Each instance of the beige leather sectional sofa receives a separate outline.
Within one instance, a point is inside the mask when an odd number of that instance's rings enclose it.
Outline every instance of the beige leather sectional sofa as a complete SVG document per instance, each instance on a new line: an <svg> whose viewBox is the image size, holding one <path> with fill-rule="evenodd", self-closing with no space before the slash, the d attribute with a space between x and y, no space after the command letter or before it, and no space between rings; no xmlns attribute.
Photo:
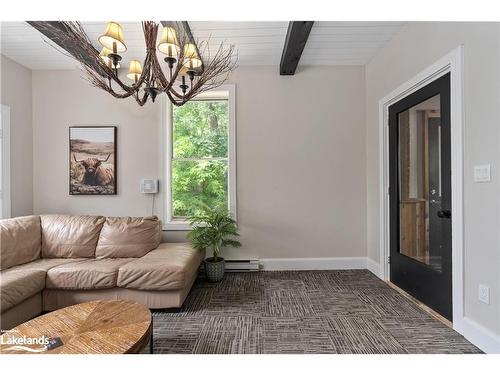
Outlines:
<svg viewBox="0 0 500 375"><path fill-rule="evenodd" d="M119 218L95 216L42 215L0 220L0 324L2 329L9 329L38 315L43 311L49 311L86 301L104 299L127 299L139 302L151 308L181 307L197 276L198 269L204 255L187 244L171 243L160 243L161 235L160 222L156 217L134 218Z"/></svg>

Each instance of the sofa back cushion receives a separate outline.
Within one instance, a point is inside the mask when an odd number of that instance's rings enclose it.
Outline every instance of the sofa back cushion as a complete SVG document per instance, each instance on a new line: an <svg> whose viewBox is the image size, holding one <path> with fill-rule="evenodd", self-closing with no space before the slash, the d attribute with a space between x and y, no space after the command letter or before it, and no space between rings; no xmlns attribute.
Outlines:
<svg viewBox="0 0 500 375"><path fill-rule="evenodd" d="M157 217L142 217L138 218L126 217L107 217L100 234L96 250L96 258L138 258L143 256L153 249L157 248L161 240L161 233L160 222Z"/></svg>
<svg viewBox="0 0 500 375"><path fill-rule="evenodd" d="M9 219L0 220L0 269L3 270L10 267L30 262L36 259L40 258L41 241L40 216L26 216Z"/></svg>
<svg viewBox="0 0 500 375"><path fill-rule="evenodd" d="M101 216L60 215L59 215L41 215L42 241L42 258L90 258L95 256L95 251L100 232L104 222L105 218Z"/></svg>

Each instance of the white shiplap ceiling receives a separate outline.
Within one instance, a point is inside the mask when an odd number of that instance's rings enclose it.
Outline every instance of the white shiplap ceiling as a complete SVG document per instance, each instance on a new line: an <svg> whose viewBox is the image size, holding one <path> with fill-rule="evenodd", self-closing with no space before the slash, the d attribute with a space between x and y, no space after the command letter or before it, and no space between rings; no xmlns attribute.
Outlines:
<svg viewBox="0 0 500 375"><path fill-rule="evenodd" d="M377 50L390 40L404 24L399 22L315 22L300 61L299 66L320 65L365 65ZM238 52L238 65L279 65L289 22L232 22L188 21L196 40L208 40L211 51L216 50L220 43L234 44ZM45 42L40 33L24 22L1 22L1 42L0 49L2 54L31 69L73 69L79 67L76 62ZM125 62L135 59L144 59L144 38L140 22L121 22L124 29L125 38L128 49L123 57ZM105 29L105 22L81 22L89 37L98 48L97 38Z"/></svg>

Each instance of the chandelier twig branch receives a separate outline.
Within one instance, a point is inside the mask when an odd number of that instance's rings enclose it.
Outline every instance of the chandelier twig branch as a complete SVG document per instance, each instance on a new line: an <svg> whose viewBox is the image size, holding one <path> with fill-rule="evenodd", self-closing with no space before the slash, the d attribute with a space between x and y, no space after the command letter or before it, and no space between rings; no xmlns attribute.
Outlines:
<svg viewBox="0 0 500 375"><path fill-rule="evenodd" d="M221 43L214 55L210 54L209 40L198 42L195 49L184 29L164 28L160 43L156 46L159 25L151 21L142 21L146 51L146 55L142 65L136 60L130 61L129 74L126 76L134 82L130 84L123 82L119 75L119 65L122 57L118 53L117 43L121 43L122 51L126 49L120 24L109 23L105 34L99 38L102 44L106 37L112 36L112 48L105 48L100 52L95 48L79 22L52 22L34 21L29 23L65 51L65 53L79 62L89 82L94 86L107 92L116 98L124 98L133 97L141 107L150 97L153 102L158 94L164 92L175 106L180 106L199 94L222 85L236 66L237 58L234 46ZM158 59L157 50L166 54L164 68ZM110 31L110 25L116 28Z"/></svg>

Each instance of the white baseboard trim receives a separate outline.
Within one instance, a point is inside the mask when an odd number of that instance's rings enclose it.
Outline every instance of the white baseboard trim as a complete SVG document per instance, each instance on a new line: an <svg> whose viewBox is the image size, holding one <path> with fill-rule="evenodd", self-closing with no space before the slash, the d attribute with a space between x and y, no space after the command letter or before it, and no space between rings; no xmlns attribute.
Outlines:
<svg viewBox="0 0 500 375"><path fill-rule="evenodd" d="M262 259L260 260L262 268L261 269L265 271L305 270L336 270L359 269L367 269L367 258L363 257L325 257L323 258L274 258Z"/></svg>
<svg viewBox="0 0 500 375"><path fill-rule="evenodd" d="M367 258L367 269L371 272L378 277L380 277L380 264L370 258Z"/></svg>
<svg viewBox="0 0 500 375"><path fill-rule="evenodd" d="M458 322L454 323L454 329L461 334L468 340L479 348L486 353L491 354L500 354L500 336L494 333L478 323L469 318L465 317Z"/></svg>

